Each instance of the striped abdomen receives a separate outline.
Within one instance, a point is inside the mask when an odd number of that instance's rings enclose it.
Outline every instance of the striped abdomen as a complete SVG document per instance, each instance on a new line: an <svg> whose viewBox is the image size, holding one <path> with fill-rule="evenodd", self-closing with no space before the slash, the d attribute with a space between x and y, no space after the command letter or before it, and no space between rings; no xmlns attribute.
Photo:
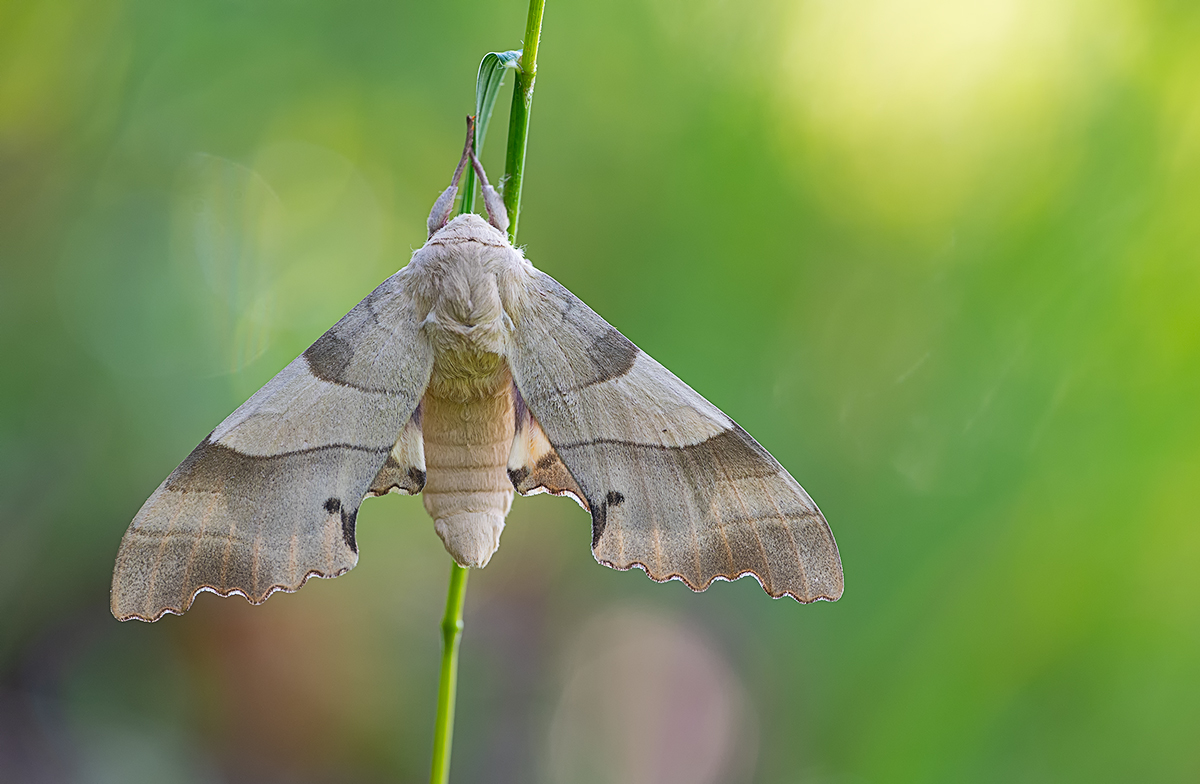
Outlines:
<svg viewBox="0 0 1200 784"><path fill-rule="evenodd" d="M507 462L514 435L514 427L511 374L501 359L496 368L482 377L477 375L468 380L439 378L437 370L422 403L422 424L427 476L423 494L425 508L435 521L435 528L450 553L460 565L483 567L498 547L500 535L515 491L507 473Z"/></svg>

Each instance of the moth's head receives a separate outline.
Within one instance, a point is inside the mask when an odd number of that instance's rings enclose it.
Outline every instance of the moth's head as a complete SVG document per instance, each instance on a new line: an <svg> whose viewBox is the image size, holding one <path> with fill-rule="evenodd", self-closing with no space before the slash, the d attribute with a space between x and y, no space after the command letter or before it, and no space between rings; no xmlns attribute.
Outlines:
<svg viewBox="0 0 1200 784"><path fill-rule="evenodd" d="M484 196L489 217L486 221L481 217L472 213L465 213L451 220L450 215L458 188L452 184L435 202L427 221L427 225L430 239L463 217L471 217L486 225L490 226L506 237L509 221L503 201L490 185L485 185Z"/></svg>
<svg viewBox="0 0 1200 784"><path fill-rule="evenodd" d="M455 217L433 233L427 243L429 245L443 245L467 241L489 246L510 247L506 234L480 216L473 213L465 213Z"/></svg>

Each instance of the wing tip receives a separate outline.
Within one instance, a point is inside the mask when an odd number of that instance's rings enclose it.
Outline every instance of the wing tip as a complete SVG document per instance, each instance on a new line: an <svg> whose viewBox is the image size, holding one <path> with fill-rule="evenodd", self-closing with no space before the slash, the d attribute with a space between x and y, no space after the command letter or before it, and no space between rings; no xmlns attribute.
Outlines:
<svg viewBox="0 0 1200 784"><path fill-rule="evenodd" d="M233 588L223 591L216 587L207 584L199 586L192 591L185 601L177 605L162 606L151 612L123 611L119 607L116 591L111 594L110 609L115 619L121 622L136 620L149 623L155 622L167 615L181 616L188 611L201 593L211 593L223 598L238 596L245 598L249 604L256 606L264 603L275 593L293 593L299 590L312 578L331 579L341 576L353 568L353 564L330 573L325 573L318 570L310 570L295 584L273 584L257 598L240 588Z"/></svg>

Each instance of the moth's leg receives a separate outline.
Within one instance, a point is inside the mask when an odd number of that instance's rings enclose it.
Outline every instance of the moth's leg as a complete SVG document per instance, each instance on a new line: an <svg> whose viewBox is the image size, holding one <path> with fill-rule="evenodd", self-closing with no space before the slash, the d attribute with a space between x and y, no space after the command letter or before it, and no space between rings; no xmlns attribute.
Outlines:
<svg viewBox="0 0 1200 784"><path fill-rule="evenodd" d="M448 222L457 193L459 181L469 158L473 158L473 140L475 124L474 116L467 116L467 134L462 156L453 175L451 185L437 198L426 223L430 238Z"/></svg>
<svg viewBox="0 0 1200 784"><path fill-rule="evenodd" d="M501 197L488 181L482 165L472 148L468 150L475 171L481 183L485 205L489 215L489 222L502 232L506 233L510 223L505 206Z"/></svg>

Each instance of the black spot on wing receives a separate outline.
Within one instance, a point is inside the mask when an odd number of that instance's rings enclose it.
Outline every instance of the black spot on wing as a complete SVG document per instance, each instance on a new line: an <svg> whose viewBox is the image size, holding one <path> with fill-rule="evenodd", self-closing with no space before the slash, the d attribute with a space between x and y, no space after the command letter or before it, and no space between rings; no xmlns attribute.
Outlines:
<svg viewBox="0 0 1200 784"><path fill-rule="evenodd" d="M596 547L606 527L608 509L617 507L626 500L621 492L609 490L601 503L597 504L589 500L589 504L594 511L593 516L593 527L592 548Z"/></svg>
<svg viewBox="0 0 1200 784"><path fill-rule="evenodd" d="M510 481L517 490L522 490L522 484L529 476L531 471L526 467L521 467L517 469L508 469L508 474Z"/></svg>
<svg viewBox="0 0 1200 784"><path fill-rule="evenodd" d="M324 504L324 509L331 514L336 514L340 513L343 538L346 544L353 552L357 553L355 534L355 529L357 510L348 510L343 507L340 499L331 496Z"/></svg>
<svg viewBox="0 0 1200 784"><path fill-rule="evenodd" d="M348 510L343 508L341 511L341 518L343 539L346 544L353 552L357 553L357 549L355 535L355 529L357 513L358 509Z"/></svg>
<svg viewBox="0 0 1200 784"><path fill-rule="evenodd" d="M415 467L410 467L407 475L411 482L411 487L415 488L411 494L415 494L423 488L426 482L427 476L425 471Z"/></svg>
<svg viewBox="0 0 1200 784"><path fill-rule="evenodd" d="M607 524L607 517L608 505L607 500L597 504L589 499L589 503L593 510L593 525L592 546L593 550L596 548L600 539L603 534Z"/></svg>

